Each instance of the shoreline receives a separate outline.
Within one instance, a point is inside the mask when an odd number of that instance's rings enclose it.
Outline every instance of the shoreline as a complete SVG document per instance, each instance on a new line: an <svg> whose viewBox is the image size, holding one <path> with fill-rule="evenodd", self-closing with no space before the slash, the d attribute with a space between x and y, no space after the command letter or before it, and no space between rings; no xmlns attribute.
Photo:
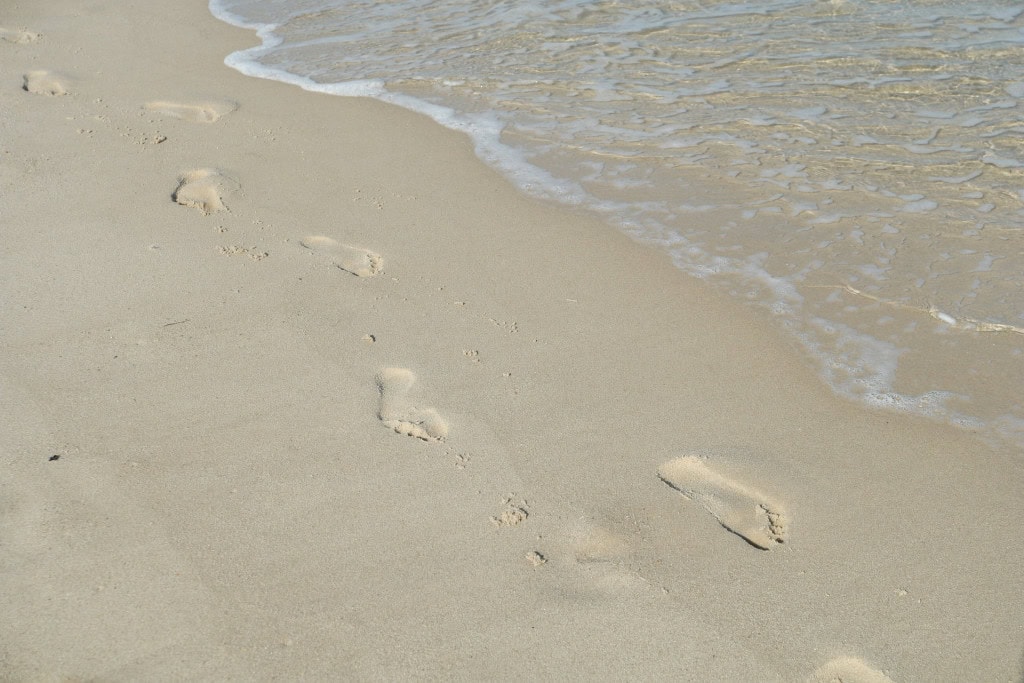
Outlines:
<svg viewBox="0 0 1024 683"><path fill-rule="evenodd" d="M279 34L282 26L250 22L220 7L218 0L211 0L211 12L225 23L255 32L261 45L230 53L223 62L245 75L291 84L308 91L348 97L370 97L426 116L443 126L469 136L476 155L530 197L579 210L670 256L677 267L764 314L768 310L774 329L799 348L806 361L837 396L877 409L906 413L977 431L996 446L1020 450L1024 443L1024 423L1015 388L1023 381L1016 338L1023 331L1011 325L951 316L927 291L907 301L895 295L892 287L874 287L842 274L851 264L830 273L792 279L745 259L722 256L708 260L706 251L717 253L786 251L795 247L748 235L750 245L715 241L700 225L734 225L741 212L725 210L724 205L745 203L735 199L738 188L691 187L710 212L693 213L690 235L680 227L655 220L653 229L625 199L604 201L590 194L570 172L554 172L527 162L516 148L503 141L504 132L487 116L460 111L388 88L383 80L320 82L259 62L265 53L272 54L285 38ZM916 233L887 226L901 244ZM782 240L777 227L765 222L758 230ZM813 215L815 203L800 205ZM826 248L819 260L833 260ZM760 207L765 198L747 197ZM747 248L756 242L764 248ZM870 202L865 212L877 207Z"/></svg>
<svg viewBox="0 0 1024 683"><path fill-rule="evenodd" d="M693 680L802 680L834 661L902 681L1019 679L1024 547L1015 529L1023 511L1018 453L986 447L968 431L911 416L871 411L835 397L768 322L674 268L669 259L580 213L526 198L475 157L468 139L421 116L378 101L328 97L236 73L221 63L226 54L255 42L253 33L221 23L197 0L185 8L81 9L73 2L14 9L3 27L42 34L35 41L0 43L8 92L2 176L10 228L4 263L2 394L9 423L0 432L11 482L0 527L7 554L0 589L14 616L0 634L1 667L14 679L76 677L465 677L629 675L650 678L693 672Z"/></svg>

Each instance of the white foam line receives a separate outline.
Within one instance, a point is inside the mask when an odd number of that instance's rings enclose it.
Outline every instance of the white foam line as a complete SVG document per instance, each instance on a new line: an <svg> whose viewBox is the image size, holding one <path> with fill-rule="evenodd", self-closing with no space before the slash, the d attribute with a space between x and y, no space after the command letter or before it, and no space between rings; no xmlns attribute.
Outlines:
<svg viewBox="0 0 1024 683"><path fill-rule="evenodd" d="M310 78L260 64L257 60L282 43L282 38L274 32L281 24L264 24L248 22L225 8L221 0L209 0L209 8L214 17L232 25L255 31L262 45L228 54L223 63L245 75L295 85L308 91L348 97L371 97L427 116L444 127L464 133L473 140L477 155L484 161L503 172L510 180L528 194L573 204L581 204L587 195L577 183L558 178L527 161L523 153L501 142L500 137L505 126L494 116L463 114L452 108L388 90L384 81L376 79L357 80L338 83L318 83Z"/></svg>

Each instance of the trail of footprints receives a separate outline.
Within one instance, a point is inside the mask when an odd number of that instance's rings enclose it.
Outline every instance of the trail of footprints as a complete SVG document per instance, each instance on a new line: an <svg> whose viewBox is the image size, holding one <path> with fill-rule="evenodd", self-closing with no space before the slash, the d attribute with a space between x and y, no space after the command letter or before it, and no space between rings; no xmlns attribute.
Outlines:
<svg viewBox="0 0 1024 683"><path fill-rule="evenodd" d="M715 518L722 527L758 549L771 550L786 542L788 533L788 518L782 505L750 486L719 473L702 458L690 455L664 462L656 472L663 482ZM430 443L444 442L449 436L449 424L435 408L415 403L410 399L417 377L408 368L388 367L379 371L374 378L378 394L377 417L383 426L397 433ZM236 178L216 169L198 168L181 175L171 196L174 202L207 215L229 210L229 204L242 190ZM324 235L313 235L300 240L301 245L343 271L358 277L371 277L383 273L383 256L372 251L343 243ZM237 109L239 103L228 100L184 102L158 100L145 103L144 109L164 116L202 124L214 123ZM848 683L893 683L890 679L855 657L839 657L814 670L807 683L822 683L839 680ZM36 69L23 75L23 90L36 95L62 96L70 93L69 78L57 72ZM496 528L515 527L525 522L529 515L526 505L509 497L504 500L502 511L490 521ZM41 35L24 29L12 30L0 26L0 42L26 44L38 41ZM595 545L592 539L578 549L576 561L582 565L594 561L591 545L600 550L595 557L604 558L608 551L606 539ZM537 549L527 554L527 562L536 569L547 564L548 558ZM459 455L461 465L465 466L466 456Z"/></svg>

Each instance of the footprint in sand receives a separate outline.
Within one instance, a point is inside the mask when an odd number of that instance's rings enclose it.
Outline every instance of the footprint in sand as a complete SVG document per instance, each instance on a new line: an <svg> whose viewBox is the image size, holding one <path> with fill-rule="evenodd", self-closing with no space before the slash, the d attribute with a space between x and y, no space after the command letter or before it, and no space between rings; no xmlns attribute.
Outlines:
<svg viewBox="0 0 1024 683"><path fill-rule="evenodd" d="M316 235L305 238L299 242L302 246L326 257L337 267L351 274L361 277L369 277L377 275L383 272L383 257L378 254L368 250L343 244L329 237Z"/></svg>
<svg viewBox="0 0 1024 683"><path fill-rule="evenodd" d="M406 398L415 380L415 376L410 370L402 368L386 368L376 375L376 383L380 394L378 417L383 424L400 434L411 436L427 441L442 441L448 436L448 424L432 407L420 408L408 403Z"/></svg>
<svg viewBox="0 0 1024 683"><path fill-rule="evenodd" d="M853 657L842 657L832 660L815 670L808 679L806 683L893 683L892 679L880 672L868 666L861 660Z"/></svg>
<svg viewBox="0 0 1024 683"><path fill-rule="evenodd" d="M0 40L10 43L21 44L33 43L39 40L41 34L34 32L24 29L9 29L4 27L0 27Z"/></svg>
<svg viewBox="0 0 1024 683"><path fill-rule="evenodd" d="M614 563L624 560L631 552L630 544L624 536L600 527L593 527L580 534L573 546L574 557L577 563L581 564L604 563Z"/></svg>
<svg viewBox="0 0 1024 683"><path fill-rule="evenodd" d="M145 109L166 116L199 123L212 123L224 116L236 110L239 105L235 102L227 100L181 103L161 100L149 102L144 105Z"/></svg>
<svg viewBox="0 0 1024 683"><path fill-rule="evenodd" d="M46 70L38 70L29 72L23 76L23 90L37 95L58 96L68 95L67 79L63 76Z"/></svg>
<svg viewBox="0 0 1024 683"><path fill-rule="evenodd" d="M780 543L784 543L787 531L785 515L780 506L757 491L713 471L699 457L685 456L667 462L658 469L658 475L664 482L701 506L716 518L721 525L760 549L768 550Z"/></svg>
<svg viewBox="0 0 1024 683"><path fill-rule="evenodd" d="M178 204L198 209L205 215L224 210L228 210L224 200L239 190L238 182L214 169L197 169L180 176L178 185L171 198Z"/></svg>
<svg viewBox="0 0 1024 683"><path fill-rule="evenodd" d="M527 520L529 516L529 509L525 500L516 500L515 495L509 495L503 499L502 503L503 507L499 515L493 516L489 519L496 528L513 527L518 526Z"/></svg>
<svg viewBox="0 0 1024 683"><path fill-rule="evenodd" d="M618 532L598 526L585 525L569 532L569 541L561 563L566 570L562 577L571 581L560 588L567 594L578 597L611 598L624 598L649 589L651 585L632 569L634 548L627 537Z"/></svg>

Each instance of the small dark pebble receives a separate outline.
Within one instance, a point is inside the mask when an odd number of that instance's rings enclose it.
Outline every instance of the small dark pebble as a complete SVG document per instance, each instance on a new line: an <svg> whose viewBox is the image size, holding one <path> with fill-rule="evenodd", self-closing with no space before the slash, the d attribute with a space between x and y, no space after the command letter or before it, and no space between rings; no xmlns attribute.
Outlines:
<svg viewBox="0 0 1024 683"><path fill-rule="evenodd" d="M49 461L55 461L59 460L61 456L58 454L54 454L49 457Z"/></svg>

